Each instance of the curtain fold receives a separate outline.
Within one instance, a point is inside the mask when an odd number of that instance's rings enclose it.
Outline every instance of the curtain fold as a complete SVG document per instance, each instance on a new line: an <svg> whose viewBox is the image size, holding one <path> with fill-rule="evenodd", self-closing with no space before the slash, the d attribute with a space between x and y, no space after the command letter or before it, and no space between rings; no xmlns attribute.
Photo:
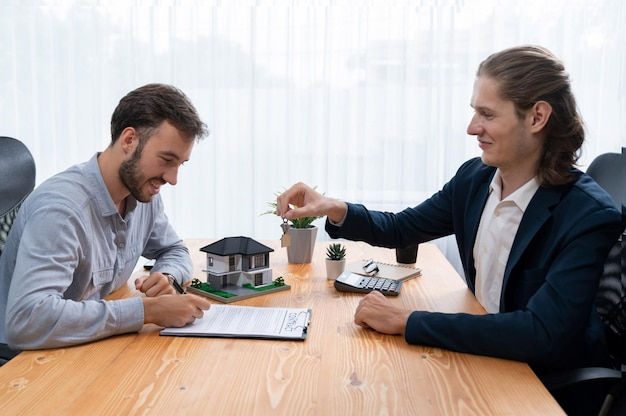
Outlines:
<svg viewBox="0 0 626 416"><path fill-rule="evenodd" d="M191 160L180 169L178 185L162 190L169 217L182 237L218 238L240 234L260 239L280 238L279 219L262 215L275 193L297 181L307 182L328 195L393 212L417 204L442 187L463 161L480 154L475 140L464 131L472 113L469 106L475 71L480 61L493 52L514 45L531 43L546 46L563 60L572 77L574 90L588 131L581 164L583 169L596 155L625 146L626 75L626 3L619 0L591 1L434 1L241 1L237 3L214 1L13 0L0 4L0 133L25 141L36 159L38 183L71 165L85 160L108 145L110 116L119 99L130 90L152 81L174 84L190 96L212 133L195 146Z"/></svg>

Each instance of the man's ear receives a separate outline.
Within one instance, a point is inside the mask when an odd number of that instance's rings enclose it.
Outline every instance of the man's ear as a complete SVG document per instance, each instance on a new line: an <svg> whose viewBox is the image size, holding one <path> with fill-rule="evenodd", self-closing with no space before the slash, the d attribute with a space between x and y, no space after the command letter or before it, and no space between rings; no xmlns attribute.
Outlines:
<svg viewBox="0 0 626 416"><path fill-rule="evenodd" d="M531 109L529 112L531 133L536 133L540 132L546 125L550 117L552 112L552 108L550 104L545 101L538 101Z"/></svg>
<svg viewBox="0 0 626 416"><path fill-rule="evenodd" d="M123 130L118 139L118 141L124 153L132 153L138 142L138 138L137 131L132 127L128 127Z"/></svg>

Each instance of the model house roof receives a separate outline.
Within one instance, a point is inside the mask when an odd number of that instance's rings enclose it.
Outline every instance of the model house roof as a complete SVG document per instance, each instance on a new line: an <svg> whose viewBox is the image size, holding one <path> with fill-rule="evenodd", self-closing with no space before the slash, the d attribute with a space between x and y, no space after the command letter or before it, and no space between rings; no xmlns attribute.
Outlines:
<svg viewBox="0 0 626 416"><path fill-rule="evenodd" d="M227 237L201 248L200 251L222 256L226 256L235 254L250 255L272 252L275 250L262 244L248 237L238 236L240 237Z"/></svg>

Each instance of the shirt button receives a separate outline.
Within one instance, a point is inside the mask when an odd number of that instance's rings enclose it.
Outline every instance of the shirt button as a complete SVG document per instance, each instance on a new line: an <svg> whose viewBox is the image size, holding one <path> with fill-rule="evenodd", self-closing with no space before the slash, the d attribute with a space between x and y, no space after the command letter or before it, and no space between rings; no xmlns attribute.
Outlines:
<svg viewBox="0 0 626 416"><path fill-rule="evenodd" d="M125 245L124 243L120 243L118 247L121 249L122 249L126 246Z"/></svg>

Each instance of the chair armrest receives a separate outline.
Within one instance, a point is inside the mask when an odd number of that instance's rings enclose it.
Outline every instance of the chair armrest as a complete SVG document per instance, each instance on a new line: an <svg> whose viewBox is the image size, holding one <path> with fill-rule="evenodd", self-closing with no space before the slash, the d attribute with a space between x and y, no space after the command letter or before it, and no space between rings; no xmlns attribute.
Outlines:
<svg viewBox="0 0 626 416"><path fill-rule="evenodd" d="M615 369L600 367L586 367L547 374L539 377L540 379L549 391L554 391L577 384L598 381L622 381L622 372Z"/></svg>

